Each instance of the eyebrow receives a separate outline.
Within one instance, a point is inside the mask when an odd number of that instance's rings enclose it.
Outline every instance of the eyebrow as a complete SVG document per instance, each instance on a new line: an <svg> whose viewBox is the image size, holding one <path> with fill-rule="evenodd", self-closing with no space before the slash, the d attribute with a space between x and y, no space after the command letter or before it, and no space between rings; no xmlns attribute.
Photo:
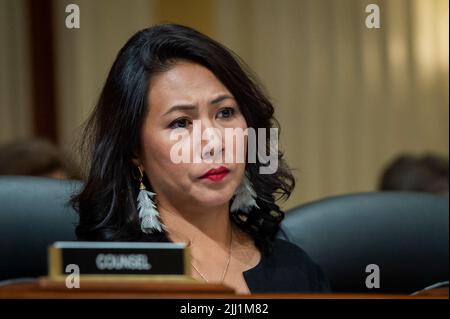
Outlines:
<svg viewBox="0 0 450 319"><path fill-rule="evenodd" d="M169 114L175 111L187 111L194 110L198 107L196 105L192 105L186 104L188 105L175 105L171 107L168 111L164 113L164 116ZM234 97L228 94L222 94L207 103L210 105L213 105L221 102L227 99L234 99Z"/></svg>

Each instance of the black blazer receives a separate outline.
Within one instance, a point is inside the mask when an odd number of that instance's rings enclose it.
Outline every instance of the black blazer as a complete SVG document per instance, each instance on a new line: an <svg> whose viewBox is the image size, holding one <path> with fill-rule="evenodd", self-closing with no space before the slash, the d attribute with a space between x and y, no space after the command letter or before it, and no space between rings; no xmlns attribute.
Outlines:
<svg viewBox="0 0 450 319"><path fill-rule="evenodd" d="M273 253L268 256L261 256L260 262L253 268L243 272L244 278L251 293L269 292L280 293L302 292L306 293L313 292L327 292L331 291L329 283L319 266L313 262L309 256L297 245L281 239L276 239L274 243Z"/></svg>

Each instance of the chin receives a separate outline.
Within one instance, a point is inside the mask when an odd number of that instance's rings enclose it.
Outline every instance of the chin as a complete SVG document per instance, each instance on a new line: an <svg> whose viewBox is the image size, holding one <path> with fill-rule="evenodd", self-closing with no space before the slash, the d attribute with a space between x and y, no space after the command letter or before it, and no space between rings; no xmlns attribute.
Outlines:
<svg viewBox="0 0 450 319"><path fill-rule="evenodd" d="M200 195L196 198L196 200L201 206L208 207L214 207L223 205L229 202L233 195L233 193L232 192L210 190L211 191L206 191L202 194L198 194Z"/></svg>

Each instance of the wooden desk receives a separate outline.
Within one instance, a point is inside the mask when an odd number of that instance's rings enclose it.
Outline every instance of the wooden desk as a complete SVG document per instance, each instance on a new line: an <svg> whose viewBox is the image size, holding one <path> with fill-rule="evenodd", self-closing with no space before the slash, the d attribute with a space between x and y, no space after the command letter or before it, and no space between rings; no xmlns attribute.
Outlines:
<svg viewBox="0 0 450 319"><path fill-rule="evenodd" d="M449 293L448 288L437 289L425 292L415 296L405 295L383 294L312 294L285 293L281 294L263 294L259 293L248 295L241 295L235 294L233 289L219 284L209 284L198 282L161 282L123 281L117 282L111 281L97 282L82 281L80 288L67 289L64 282L55 282L44 279L38 279L4 286L0 286L0 299L149 299L153 298L190 299L214 299L218 298L229 299L310 299L449 299Z"/></svg>

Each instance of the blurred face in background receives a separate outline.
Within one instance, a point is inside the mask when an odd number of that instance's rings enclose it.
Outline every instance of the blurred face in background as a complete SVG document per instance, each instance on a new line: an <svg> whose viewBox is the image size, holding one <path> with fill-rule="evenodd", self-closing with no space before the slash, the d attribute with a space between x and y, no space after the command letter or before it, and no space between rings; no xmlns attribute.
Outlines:
<svg viewBox="0 0 450 319"><path fill-rule="evenodd" d="M211 207L223 205L228 203L242 180L245 169L245 163L227 163L223 160L225 128L247 129L247 125L236 101L231 93L216 77L210 70L196 63L180 60L175 63L169 70L156 75L151 79L148 100L149 109L144 120L141 136L141 148L139 156L139 161L142 165L154 191L157 195L156 200L166 199L174 206L183 205L193 205L201 207ZM193 128L194 121L201 124L201 132L211 127L222 134L216 136L214 149L219 151L203 152L208 141L200 140L201 145L194 147ZM176 143L181 144L189 148L192 160L195 155L202 159L200 163L175 163L170 153ZM184 129L184 135L180 139L174 140L170 135L177 129ZM213 163L204 162L205 158L214 159ZM235 144L231 152L236 152Z"/></svg>

